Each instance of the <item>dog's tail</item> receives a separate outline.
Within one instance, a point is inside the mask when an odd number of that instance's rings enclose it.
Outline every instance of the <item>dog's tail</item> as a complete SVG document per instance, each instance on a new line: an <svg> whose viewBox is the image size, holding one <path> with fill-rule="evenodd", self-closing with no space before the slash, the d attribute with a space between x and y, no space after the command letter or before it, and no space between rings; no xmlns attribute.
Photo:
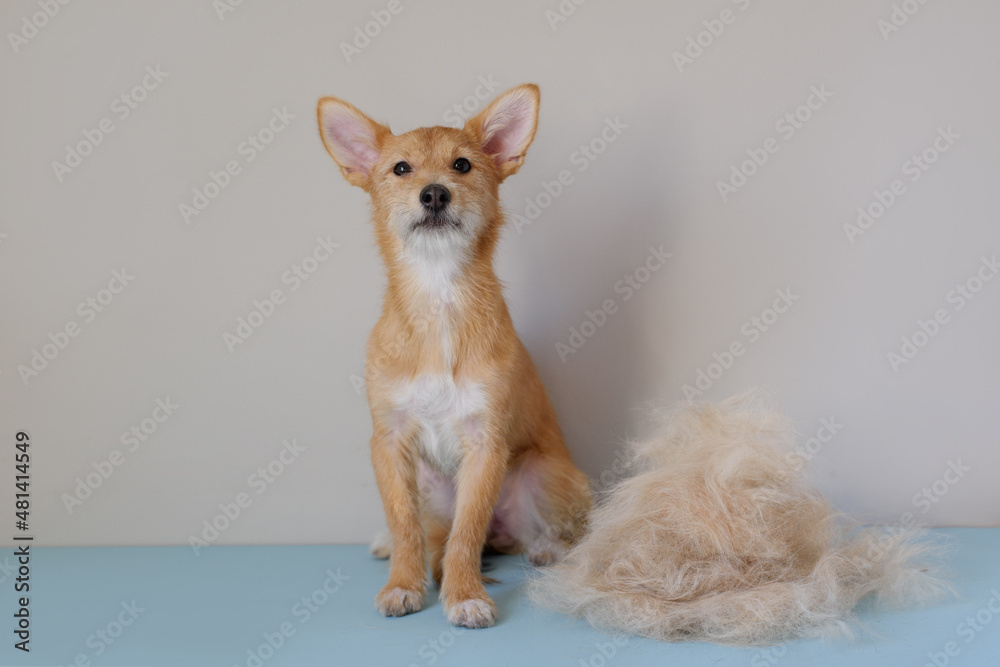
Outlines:
<svg viewBox="0 0 1000 667"><path fill-rule="evenodd" d="M860 599L871 594L876 602L897 606L932 601L949 590L919 562L932 547L911 530L861 529L841 515L807 484L802 473L804 458L792 449L795 434L764 391L752 390L717 405L687 403L668 412L662 434L632 449L632 476L612 488L591 516L589 531L560 564L548 569L528 585L534 601L551 608L586 618L598 628L667 640L701 640L740 645L767 644L795 637L849 635L856 623L853 611Z"/></svg>

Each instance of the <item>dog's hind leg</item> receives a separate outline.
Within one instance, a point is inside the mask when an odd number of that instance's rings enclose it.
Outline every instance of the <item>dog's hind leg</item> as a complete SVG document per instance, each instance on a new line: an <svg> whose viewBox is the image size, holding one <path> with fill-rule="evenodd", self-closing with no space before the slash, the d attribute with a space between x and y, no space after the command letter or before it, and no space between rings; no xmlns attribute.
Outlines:
<svg viewBox="0 0 1000 667"><path fill-rule="evenodd" d="M548 565L560 560L576 540L583 534L589 512L592 506L592 499L588 479L571 461L568 456L542 455L535 461L538 482L531 495L535 512L540 518L540 529L527 544L526 553L529 561L536 566Z"/></svg>
<svg viewBox="0 0 1000 667"><path fill-rule="evenodd" d="M585 475L573 465L568 455L561 455L558 450L551 453L536 450L525 455L511 470L506 480L496 512L496 521L502 525L510 540L520 545L531 563L537 567L557 562L582 533L592 502L588 481Z"/></svg>
<svg viewBox="0 0 1000 667"><path fill-rule="evenodd" d="M369 545L369 552L374 558L382 560L387 559L391 556L392 550L392 536L390 531L386 528L379 532Z"/></svg>

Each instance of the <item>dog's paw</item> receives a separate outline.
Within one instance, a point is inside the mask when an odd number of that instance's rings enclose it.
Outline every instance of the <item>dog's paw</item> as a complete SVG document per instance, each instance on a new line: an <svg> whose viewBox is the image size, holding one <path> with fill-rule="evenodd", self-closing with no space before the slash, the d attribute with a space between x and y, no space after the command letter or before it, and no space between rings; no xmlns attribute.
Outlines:
<svg viewBox="0 0 1000 667"><path fill-rule="evenodd" d="M490 627L494 625L497 614L496 607L492 600L488 598L482 599L468 599L447 606L446 611L448 621L456 626L473 629Z"/></svg>
<svg viewBox="0 0 1000 667"><path fill-rule="evenodd" d="M424 595L422 591L406 589L400 587L390 588L386 587L376 596L375 605L378 611L384 616L397 617L418 611L422 608Z"/></svg>
<svg viewBox="0 0 1000 667"><path fill-rule="evenodd" d="M391 556L393 543L390 531L387 529L379 533L370 544L369 549L371 555L378 559L387 559Z"/></svg>

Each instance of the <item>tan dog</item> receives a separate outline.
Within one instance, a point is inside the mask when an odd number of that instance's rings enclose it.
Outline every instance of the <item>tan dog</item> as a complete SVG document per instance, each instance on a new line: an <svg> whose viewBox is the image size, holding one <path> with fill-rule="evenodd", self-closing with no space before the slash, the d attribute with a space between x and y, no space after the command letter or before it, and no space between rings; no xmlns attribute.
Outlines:
<svg viewBox="0 0 1000 667"><path fill-rule="evenodd" d="M329 96L318 101L318 119L323 142L348 182L366 190L371 197L376 238L387 270L388 283L382 314L371 335L367 349L366 381L374 431L371 441L372 462L393 541L389 581L376 598L376 608L387 617L407 614L421 609L426 585L426 552L450 623L471 628L493 626L497 609L483 587L480 566L484 544L509 553L524 552L538 566L556 561L581 532L592 501L586 476L572 462L544 388L512 324L491 260L504 221L498 193L500 182L518 171L536 130L539 99L538 87L524 84L505 93L460 129L429 126L397 136L347 103Z"/></svg>

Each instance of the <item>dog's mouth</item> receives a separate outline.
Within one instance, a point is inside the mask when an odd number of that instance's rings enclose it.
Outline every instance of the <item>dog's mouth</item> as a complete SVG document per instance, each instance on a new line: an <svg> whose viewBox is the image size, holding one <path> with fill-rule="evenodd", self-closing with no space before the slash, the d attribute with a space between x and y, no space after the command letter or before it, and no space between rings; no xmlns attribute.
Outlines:
<svg viewBox="0 0 1000 667"><path fill-rule="evenodd" d="M461 226L459 221L448 215L444 214L428 214L413 224L414 230L429 230L452 229L456 229Z"/></svg>

